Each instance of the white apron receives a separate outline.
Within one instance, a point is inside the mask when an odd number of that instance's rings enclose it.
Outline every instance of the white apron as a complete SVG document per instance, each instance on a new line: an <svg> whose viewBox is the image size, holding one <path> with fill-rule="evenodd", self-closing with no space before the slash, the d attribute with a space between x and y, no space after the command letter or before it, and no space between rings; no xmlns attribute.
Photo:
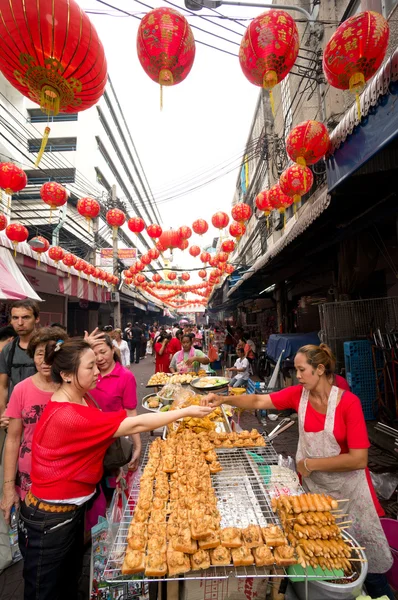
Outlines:
<svg viewBox="0 0 398 600"><path fill-rule="evenodd" d="M310 493L324 493L338 499L348 498L349 502L343 503L344 512L349 514L348 520L353 520L349 532L361 546L366 548L365 552L369 563L369 573L386 573L392 565L393 558L371 496L365 469L346 472L327 472L315 471L311 473L309 477L303 478L303 487ZM298 411L299 439L296 461L308 458L325 458L339 455L342 452L333 432L339 389L333 385L329 397L324 430L317 433L305 432L304 425L309 398L309 391L303 389Z"/></svg>

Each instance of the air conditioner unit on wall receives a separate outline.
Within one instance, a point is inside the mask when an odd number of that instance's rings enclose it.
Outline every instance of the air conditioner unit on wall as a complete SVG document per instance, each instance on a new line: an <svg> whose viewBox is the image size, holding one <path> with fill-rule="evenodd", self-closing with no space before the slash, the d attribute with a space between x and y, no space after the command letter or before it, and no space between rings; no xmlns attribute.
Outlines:
<svg viewBox="0 0 398 600"><path fill-rule="evenodd" d="M118 303L120 299L120 295L119 292L111 292L111 302Z"/></svg>

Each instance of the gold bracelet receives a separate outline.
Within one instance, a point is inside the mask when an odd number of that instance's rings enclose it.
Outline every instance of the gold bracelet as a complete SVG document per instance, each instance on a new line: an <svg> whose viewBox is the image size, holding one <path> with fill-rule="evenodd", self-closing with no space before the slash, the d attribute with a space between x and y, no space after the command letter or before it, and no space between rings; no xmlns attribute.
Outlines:
<svg viewBox="0 0 398 600"><path fill-rule="evenodd" d="M308 458L304 459L304 466L306 470L310 473L314 472L309 468L308 467L307 463L307 459Z"/></svg>
<svg viewBox="0 0 398 600"><path fill-rule="evenodd" d="M13 479L11 479L3 482L3 486L4 485L8 483L15 482L15 478Z"/></svg>

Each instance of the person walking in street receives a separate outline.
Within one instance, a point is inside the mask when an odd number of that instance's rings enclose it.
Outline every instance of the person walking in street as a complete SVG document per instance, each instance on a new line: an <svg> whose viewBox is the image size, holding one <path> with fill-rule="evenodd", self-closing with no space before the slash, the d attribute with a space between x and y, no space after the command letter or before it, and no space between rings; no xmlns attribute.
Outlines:
<svg viewBox="0 0 398 600"><path fill-rule="evenodd" d="M131 330L131 361L139 365L140 359L142 337L143 333L141 327L140 329L139 325L137 321L134 326Z"/></svg>
<svg viewBox="0 0 398 600"><path fill-rule="evenodd" d="M12 506L19 507L19 499L23 500L31 485L30 473L31 469L31 447L34 430L47 404L54 392L58 389L59 385L54 383L51 378L51 367L44 362L45 347L48 341L66 340L68 336L63 329L56 327L47 327L36 330L28 345L27 354L33 358L37 373L16 385L11 395L5 414L10 419L4 453L4 488L0 507L3 511L6 520L8 523Z"/></svg>
<svg viewBox="0 0 398 600"><path fill-rule="evenodd" d="M250 365L248 360L245 356L244 350L240 348L237 351L238 357L233 367L227 369L227 371L236 373L236 375L231 379L229 383L229 387L243 388L247 387L250 374Z"/></svg>
<svg viewBox="0 0 398 600"><path fill-rule="evenodd" d="M24 560L23 575L25 584L24 599L29 600L64 598L76 599L78 595L78 582L81 574L84 546L84 516L87 502L94 495L96 486L102 476L105 453L117 437L133 435L163 427L180 418L203 418L213 410L208 407L192 406L181 410L128 417L124 409L113 412L104 413L96 407L87 394L95 388L99 374L94 353L89 343L81 339L73 339L62 343L48 342L44 362L52 365L52 379L60 386L48 403L36 428L32 444L32 486L21 505L19 517L19 544Z"/></svg>
<svg viewBox="0 0 398 600"><path fill-rule="evenodd" d="M164 331L157 337L154 347L156 363L155 361L155 373L162 372L166 373L170 373L170 362L172 355L169 348L169 344L171 343L172 336Z"/></svg>
<svg viewBox="0 0 398 600"><path fill-rule="evenodd" d="M131 362L130 355L130 349L127 341L122 339L122 330L118 328L114 330L115 336L113 342L114 346L119 349L121 359L121 363L123 367L129 367Z"/></svg>
<svg viewBox="0 0 398 600"><path fill-rule="evenodd" d="M181 350L182 348L181 340L182 336L182 331L181 329L177 329L175 333L171 339L168 345L168 349L172 356L177 352Z"/></svg>

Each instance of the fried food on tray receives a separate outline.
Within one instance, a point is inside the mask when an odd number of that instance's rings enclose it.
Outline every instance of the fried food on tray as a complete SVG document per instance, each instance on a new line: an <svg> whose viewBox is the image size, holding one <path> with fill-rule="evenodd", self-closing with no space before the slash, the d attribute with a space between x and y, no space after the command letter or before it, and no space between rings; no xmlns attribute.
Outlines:
<svg viewBox="0 0 398 600"><path fill-rule="evenodd" d="M128 575L138 573L144 571L145 567L145 556L144 552L140 552L135 550L127 550L122 567L121 571L123 575Z"/></svg>
<svg viewBox="0 0 398 600"><path fill-rule="evenodd" d="M136 522L132 521L130 524L128 532L127 539L131 537L137 536L141 536L146 538L147 534L147 527L146 523Z"/></svg>
<svg viewBox="0 0 398 600"><path fill-rule="evenodd" d="M196 552L190 557L192 570L206 569L210 568L210 556L208 551L201 549Z"/></svg>
<svg viewBox="0 0 398 600"><path fill-rule="evenodd" d="M240 529L235 527L227 527L221 531L221 545L228 548L236 548L241 547L243 543Z"/></svg>
<svg viewBox="0 0 398 600"><path fill-rule="evenodd" d="M219 461L213 461L215 462L211 462L209 466L210 470L210 473L214 474L223 470L223 469Z"/></svg>
<svg viewBox="0 0 398 600"><path fill-rule="evenodd" d="M222 546L218 546L210 551L210 557L212 566L226 566L231 564L231 555L230 550Z"/></svg>
<svg viewBox="0 0 398 600"><path fill-rule="evenodd" d="M148 553L156 552L161 553L165 553L166 551L166 538L162 536L158 535L153 535L148 539L147 543Z"/></svg>
<svg viewBox="0 0 398 600"><path fill-rule="evenodd" d="M168 575L171 576L184 573L191 570L191 566L190 560L188 555L171 549L169 548L167 554Z"/></svg>
<svg viewBox="0 0 398 600"><path fill-rule="evenodd" d="M285 545L275 548L274 553L275 562L279 566L287 566L297 564L297 560L294 549L290 546Z"/></svg>
<svg viewBox="0 0 398 600"><path fill-rule="evenodd" d="M188 554L193 554L197 551L198 547L196 541L191 539L191 532L189 528L180 528L178 532L176 537L173 538L172 543L174 550Z"/></svg>
<svg viewBox="0 0 398 600"><path fill-rule="evenodd" d="M217 455L215 451L213 449L205 454L205 460L210 463L213 462L217 461Z"/></svg>
<svg viewBox="0 0 398 600"><path fill-rule="evenodd" d="M266 545L262 545L253 549L253 553L256 566L260 567L265 566L270 566L274 564L274 557L272 552L270 548Z"/></svg>
<svg viewBox="0 0 398 600"><path fill-rule="evenodd" d="M261 530L262 536L266 545L273 547L283 546L287 544L287 541L280 527L272 525L272 526L263 527Z"/></svg>
<svg viewBox="0 0 398 600"><path fill-rule="evenodd" d="M165 553L152 552L147 554L146 558L145 569L145 575L152 577L162 577L166 575L167 571L167 566L166 557Z"/></svg>
<svg viewBox="0 0 398 600"><path fill-rule="evenodd" d="M242 566L248 566L253 564L254 560L253 555L250 549L246 546L240 546L242 547L232 549L231 551L233 563L235 567Z"/></svg>
<svg viewBox="0 0 398 600"><path fill-rule="evenodd" d="M146 547L147 543L147 539L146 536L142 535L135 535L131 537L128 537L128 548L134 551L145 552Z"/></svg>
<svg viewBox="0 0 398 600"><path fill-rule="evenodd" d="M201 549L213 549L219 546L220 544L220 536L219 532L215 531L211 531L210 535L198 541L199 547Z"/></svg>
<svg viewBox="0 0 398 600"><path fill-rule="evenodd" d="M253 548L259 546L263 544L263 540L261 534L261 530L259 526L252 524L242 530L243 544L249 548Z"/></svg>
<svg viewBox="0 0 398 600"><path fill-rule="evenodd" d="M166 384L169 380L169 376L165 373L160 372L153 375L152 375L147 384L147 386L158 386Z"/></svg>

